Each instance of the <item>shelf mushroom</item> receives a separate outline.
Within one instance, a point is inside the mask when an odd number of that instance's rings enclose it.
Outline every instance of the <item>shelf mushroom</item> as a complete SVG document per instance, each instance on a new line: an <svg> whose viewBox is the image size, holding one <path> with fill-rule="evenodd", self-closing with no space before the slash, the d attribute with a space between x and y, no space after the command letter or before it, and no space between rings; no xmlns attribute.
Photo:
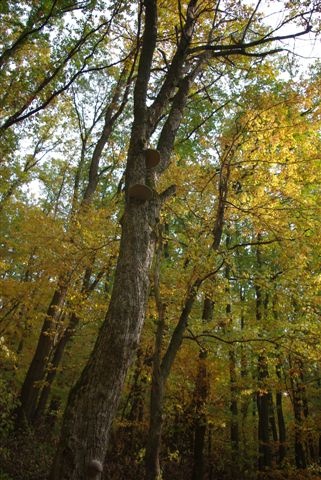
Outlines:
<svg viewBox="0 0 321 480"><path fill-rule="evenodd" d="M131 186L130 186L128 190L129 197L137 200L146 201L151 199L153 195L153 190L147 186L143 184L136 184Z"/></svg>
<svg viewBox="0 0 321 480"><path fill-rule="evenodd" d="M153 168L157 166L159 164L160 160L160 153L158 150L154 149L146 149L145 152L145 157L146 167L149 168Z"/></svg>

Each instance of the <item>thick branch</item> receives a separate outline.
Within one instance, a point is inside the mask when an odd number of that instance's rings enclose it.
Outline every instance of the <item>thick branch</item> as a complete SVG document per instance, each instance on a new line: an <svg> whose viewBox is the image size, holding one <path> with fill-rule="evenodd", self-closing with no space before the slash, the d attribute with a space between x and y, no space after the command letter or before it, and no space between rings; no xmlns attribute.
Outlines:
<svg viewBox="0 0 321 480"><path fill-rule="evenodd" d="M182 30L179 44L171 63L163 84L154 102L149 109L149 128L152 132L158 120L168 103L183 74L183 69L193 34L195 19L195 11L197 3L197 0L190 0L188 5L186 22Z"/></svg>
<svg viewBox="0 0 321 480"><path fill-rule="evenodd" d="M134 91L134 118L140 118L141 123L144 123L143 120L146 114L146 103L148 83L149 81L153 56L156 45L157 33L157 6L155 0L146 0L145 5L146 10L145 17L145 26L143 36L143 40L138 68L137 78Z"/></svg>
<svg viewBox="0 0 321 480"><path fill-rule="evenodd" d="M170 161L170 156L172 152L177 132L180 126L184 111L188 98L190 88L195 78L199 72L208 54L204 54L201 58L193 70L181 80L178 90L174 97L172 105L159 137L158 147L161 157L161 161L157 169L158 174L165 171L169 165Z"/></svg>
<svg viewBox="0 0 321 480"><path fill-rule="evenodd" d="M117 120L123 111L128 99L129 89L134 67L134 61L133 63L129 75L127 73L128 65L125 64L117 83L111 100L105 112L104 125L101 135L95 147L92 157L90 166L88 183L84 195L83 200L84 204L90 202L95 191L99 180L99 175L98 170L101 157L103 150L109 139L110 135ZM124 96L121 98L122 91Z"/></svg>

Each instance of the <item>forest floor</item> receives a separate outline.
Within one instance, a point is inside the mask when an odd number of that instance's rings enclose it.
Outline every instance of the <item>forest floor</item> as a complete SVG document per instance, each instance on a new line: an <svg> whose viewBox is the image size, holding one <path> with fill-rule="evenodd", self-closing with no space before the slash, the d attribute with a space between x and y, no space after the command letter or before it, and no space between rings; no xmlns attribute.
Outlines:
<svg viewBox="0 0 321 480"><path fill-rule="evenodd" d="M52 432L42 431L25 433L21 435L12 435L4 444L0 444L0 480L46 480L57 444L58 437ZM321 466L316 463L311 465L306 469L296 469L289 464L283 469L273 469L260 473L254 469L239 475L231 476L231 465L224 465L224 471L205 471L204 480L211 478L219 480L321 480ZM114 450L107 459L106 468L102 480L138 480L144 477L144 463L133 460L133 456L122 451L117 454ZM164 480L178 480L191 478L192 462L180 464L164 461L163 468Z"/></svg>

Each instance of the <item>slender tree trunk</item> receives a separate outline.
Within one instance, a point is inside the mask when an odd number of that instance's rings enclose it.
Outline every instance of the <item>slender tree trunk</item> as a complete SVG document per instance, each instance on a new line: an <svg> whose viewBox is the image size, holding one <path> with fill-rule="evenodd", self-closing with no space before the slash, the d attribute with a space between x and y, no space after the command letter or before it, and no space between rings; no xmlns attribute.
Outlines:
<svg viewBox="0 0 321 480"><path fill-rule="evenodd" d="M45 379L44 384L40 392L38 402L34 414L33 419L35 423L40 421L44 416L52 385L57 375L58 369L64 354L65 348L74 336L80 320L78 316L75 312L72 312L68 324L63 331L57 342L53 347L53 351L48 370ZM104 274L104 270L100 271L97 275L94 281L90 284L90 279L92 272L92 268L88 267L84 274L81 292L83 298L88 298L89 294L93 291L99 281Z"/></svg>
<svg viewBox="0 0 321 480"><path fill-rule="evenodd" d="M159 471L157 464L159 457L157 453L160 449L161 434L162 426L162 412L166 383L173 364L182 342L188 319L196 297L201 282L198 280L191 289L187 298L179 320L172 336L169 344L160 364L159 371L157 367L155 371L154 388L152 389L153 397L152 403L153 413L151 411L151 421L153 424L148 431L155 432L155 436L153 433L153 438L148 439L148 444L154 447L152 453L148 447L147 453L149 458L153 458L153 464L149 467L148 478L157 480L157 476L151 476L153 471L154 473Z"/></svg>
<svg viewBox="0 0 321 480"><path fill-rule="evenodd" d="M204 480L204 450L206 435L207 425L206 418L200 417L197 421L194 432L194 460L193 465L192 480Z"/></svg>
<svg viewBox="0 0 321 480"><path fill-rule="evenodd" d="M295 455L296 467L300 469L305 469L307 466L306 457L303 440L302 423L302 418L300 401L302 401L298 398L298 394L296 391L293 396L293 403L295 422Z"/></svg>
<svg viewBox="0 0 321 480"><path fill-rule="evenodd" d="M205 351L201 351L199 355L198 373L197 375L196 386L194 394L193 408L195 417L194 436L194 459L192 475L192 480L203 480L205 468L204 463L204 450L207 426L207 419L205 411L206 405L208 401L209 391L209 381L206 362L207 354Z"/></svg>
<svg viewBox="0 0 321 480"><path fill-rule="evenodd" d="M20 399L20 405L17 412L17 420L19 425L24 425L24 423L31 423L33 420L37 404L39 392L42 387L40 383L44 378L47 362L49 359L53 345L55 332L61 311L62 306L67 292L67 283L63 280L60 287L55 291L50 305L48 309L38 342L35 353L27 373L21 390Z"/></svg>
<svg viewBox="0 0 321 480"><path fill-rule="evenodd" d="M193 403L193 409L195 412L194 443L194 459L192 476L192 480L203 480L205 471L204 458L204 451L207 427L207 418L205 410L208 400L210 389L209 376L207 366L207 353L205 350L201 350L199 354L198 371ZM213 310L214 302L210 299L207 296L204 301L202 318L203 322L210 322L213 318Z"/></svg>
<svg viewBox="0 0 321 480"><path fill-rule="evenodd" d="M154 399L155 413L150 415L153 423L153 431L157 432L154 438L149 438L147 443L151 447L147 447L146 456L146 466L148 463L148 470L146 473L147 480L156 480L160 476L159 457L161 434L161 429L162 417L161 412L166 382L179 349L183 340L183 335L185 331L190 313L194 303L198 290L202 283L203 279L198 278L194 283L187 293L186 301L178 322L166 351L160 364L159 373L155 372L155 392L158 388L159 393L159 397ZM215 222L213 230L213 240L212 249L218 249L221 241L224 223L225 203L228 191L228 182L230 174L230 158L228 152L223 152L219 183L219 197ZM177 107L182 113L182 109L185 104L188 84L184 82L181 83L182 92L179 90L173 102L174 107L177 101ZM207 311L203 315L212 315L213 311L213 303L209 298L204 305ZM164 132L167 133L167 128L172 128L170 120L165 126L160 138L159 145L163 145ZM171 131L168 137L172 139ZM150 458L154 458L152 463ZM153 453L150 451L153 447ZM190 5L195 2L191 1Z"/></svg>
<svg viewBox="0 0 321 480"><path fill-rule="evenodd" d="M283 411L283 405L282 401L283 401L281 386L277 389L276 396L276 406L278 425L279 439L278 460L278 464L282 466L286 455L286 429ZM279 382L281 382L281 362L279 358L276 368L276 372Z"/></svg>
<svg viewBox="0 0 321 480"><path fill-rule="evenodd" d="M150 420L147 445L146 447L145 470L145 476L146 480L158 480L162 478L160 463L161 439L163 420L164 385L163 379L159 373L153 376L151 391L150 410Z"/></svg>
<svg viewBox="0 0 321 480"><path fill-rule="evenodd" d="M230 393L230 435L231 457L231 475L233 478L239 474L239 459L238 455L239 445L239 430L238 413L237 390L237 380L236 359L236 355L234 346L231 346L229 350L229 371ZM231 323L232 306L229 301L226 306L226 312L228 319L228 323ZM230 269L228 264L225 269L225 277L230 283ZM228 249L230 242L230 236L227 234L226 241L226 246ZM230 296L230 286L226 286L226 293ZM227 183L225 189L227 195ZM227 176L226 183L228 178Z"/></svg>
<svg viewBox="0 0 321 480"><path fill-rule="evenodd" d="M250 468L252 462L249 453L249 437L248 439L249 428L247 428L247 422L248 414L251 398L245 395L240 395L240 417L241 436L240 440L241 448L240 457L241 461L239 462L240 466L240 472L242 472L242 479L244 470ZM240 360L240 371L241 389L245 389L248 383L249 372L248 365L249 363L248 352L245 345L241 345ZM245 327L245 316L244 311L245 295L245 291L244 287L240 286L239 295L241 306L241 310L240 327L242 333Z"/></svg>
<svg viewBox="0 0 321 480"><path fill-rule="evenodd" d="M76 328L79 322L78 316L74 312L71 315L69 324L64 331L59 340L54 350L52 358L50 362L50 367L45 378L45 383L41 391L35 412L33 418L35 422L36 422L43 418L50 393L52 384L57 374L58 368L62 359L65 348L68 343L73 336Z"/></svg>
<svg viewBox="0 0 321 480"><path fill-rule="evenodd" d="M258 367L257 365L258 379L257 406L258 412L258 443L259 451L258 466L260 471L271 467L272 460L269 430L271 399L271 394L267 387L266 383L269 375L268 368L268 360L265 354L261 353L258 358ZM262 289L258 282L254 284L256 299L256 320L260 323L262 319L262 313L266 311L268 301L266 295L263 301ZM263 264L260 247L258 247L256 251L256 257L259 273ZM257 240L259 243L261 239L261 233L258 233Z"/></svg>
<svg viewBox="0 0 321 480"><path fill-rule="evenodd" d="M258 418L258 431L259 453L259 463L258 461L259 470L263 470L267 468L271 467L271 450L269 434L270 406L270 394L266 390L265 382L268 376L267 360L265 356L261 355L258 360L258 370L259 390L257 394Z"/></svg>
<svg viewBox="0 0 321 480"><path fill-rule="evenodd" d="M146 478L149 480L155 480L159 478L160 473L159 458L162 424L162 411L167 378L169 375L177 353L181 345L189 316L200 284L196 282L189 293L186 300L185 305L166 351L158 368L157 363L159 361L156 356L156 365L153 372L155 376L152 381L150 425L149 430L149 434L147 442L146 463ZM160 323L157 334L158 341L160 341L162 329ZM207 312L212 312L213 304L206 303Z"/></svg>
<svg viewBox="0 0 321 480"><path fill-rule="evenodd" d="M236 464L236 458L238 458L234 456L238 454L239 446L239 435L238 414L237 391L236 363L235 352L233 349L230 349L229 354L229 361L230 383L230 391L231 399L230 403L231 419L230 434L232 455L234 460L232 464Z"/></svg>
<svg viewBox="0 0 321 480"><path fill-rule="evenodd" d="M274 444L278 442L278 433L275 419L274 410L274 406L272 394L273 393L269 392L269 399L270 403L269 410L270 415L269 418L269 422L273 440Z"/></svg>
<svg viewBox="0 0 321 480"><path fill-rule="evenodd" d="M300 359L298 362L300 369L300 380L301 384L300 387L301 391L302 403L304 419L308 421L309 415L309 411L308 400L306 392L304 373L304 365L302 360ZM316 458L315 453L314 443L311 428L310 428L307 433L307 453L308 451L310 458L308 459L312 462L314 462Z"/></svg>
<svg viewBox="0 0 321 480"><path fill-rule="evenodd" d="M160 457L161 443L161 436L163 421L163 412L164 390L165 380L161 371L161 361L162 341L165 325L165 307L160 296L159 283L160 264L162 255L162 245L160 237L157 252L155 264L154 282L154 286L156 305L158 313L158 318L153 359L153 365L151 391L150 398L150 412L149 429L147 438L145 462L145 476L146 480L154 480L161 479Z"/></svg>
<svg viewBox="0 0 321 480"><path fill-rule="evenodd" d="M205 409L208 402L208 398L210 389L206 358L207 356L206 351L201 350L199 354L199 361L197 379L195 392L194 409L196 406L196 414L194 432L194 459L192 476L192 480L203 480L205 471L204 458L204 452L207 428L208 424ZM213 321L214 304L213 300L209 297L205 297L203 307L202 319L204 324Z"/></svg>
<svg viewBox="0 0 321 480"><path fill-rule="evenodd" d="M296 467L300 469L305 469L307 466L306 455L304 447L303 434L303 413L302 409L303 403L301 395L300 386L297 379L298 377L297 373L291 373L290 378L291 387L292 393L292 398L294 414L295 422L295 434L294 443L295 455ZM293 369L292 360L289 356L289 364L292 371Z"/></svg>
<svg viewBox="0 0 321 480"><path fill-rule="evenodd" d="M207 451L208 453L209 465L208 480L213 480L214 474L214 467L212 459L212 427L213 426L209 425L208 430L208 444Z"/></svg>
<svg viewBox="0 0 321 480"><path fill-rule="evenodd" d="M269 395L269 423L273 441L273 445L271 445L271 464L274 469L276 465L276 461L275 461L277 456L276 451L277 446L278 444L279 446L277 425L275 415L275 411L272 392L270 390Z"/></svg>

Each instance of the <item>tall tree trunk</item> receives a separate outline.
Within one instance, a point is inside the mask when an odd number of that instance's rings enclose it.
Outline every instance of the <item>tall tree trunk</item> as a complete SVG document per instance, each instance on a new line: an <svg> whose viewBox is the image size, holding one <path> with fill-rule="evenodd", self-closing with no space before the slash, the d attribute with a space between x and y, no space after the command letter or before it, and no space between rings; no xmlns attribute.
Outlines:
<svg viewBox="0 0 321 480"><path fill-rule="evenodd" d="M145 150L148 136L147 127L147 111L146 107L147 89L157 33L157 13L156 0L145 2L146 13L142 48L134 94L134 118L127 162L125 186L126 194L126 203L122 222L122 234L112 293L105 321L102 326L90 358L78 382L71 390L65 412L59 446L51 474L51 480L82 480L101 477L110 429L119 402L120 394L128 368L138 344L145 314L149 288L149 274L154 252L156 223L159 217L160 199L155 192L149 201L129 196L129 190L132 185L145 184L146 178Z"/></svg>
<svg viewBox="0 0 321 480"><path fill-rule="evenodd" d="M148 464L148 471L146 471L146 477L150 480L155 480L159 478L155 475L159 475L159 455L161 438L162 422L162 412L166 383L175 359L183 340L183 335L185 331L190 313L191 311L201 282L198 280L191 288L187 297L184 307L165 353L160 363L159 368L156 366L154 371L155 377L152 381L152 392L150 420L152 423L149 428L150 437L148 437L147 444L148 445L147 452L146 467Z"/></svg>
<svg viewBox="0 0 321 480"><path fill-rule="evenodd" d="M273 445L271 445L271 464L274 469L276 461L275 463L276 454L275 451L278 444L279 446L278 435L277 424L276 422L274 405L272 392L270 390L269 393L269 423L273 441Z"/></svg>
<svg viewBox="0 0 321 480"><path fill-rule="evenodd" d="M301 358L297 358L296 363L298 371L298 375L297 386L301 400L303 419L306 421L309 417L309 409L305 383L304 366L303 362ZM315 454L314 443L312 433L310 428L306 434L306 452L307 462L308 464L308 460L314 463L315 459Z"/></svg>
<svg viewBox="0 0 321 480"><path fill-rule="evenodd" d="M234 346L231 346L229 350L229 371L230 393L230 431L231 453L231 475L234 476L238 475L239 469L238 460L239 438L238 408L237 397L237 381L236 360L236 356ZM232 307L229 301L226 306L226 313L228 317L228 322L232 321L231 320ZM228 264L225 269L225 277L230 283L230 269ZM226 242L226 246L228 249L230 242L230 236L227 234ZM226 293L230 295L230 288L229 285L226 289Z"/></svg>
<svg viewBox="0 0 321 480"><path fill-rule="evenodd" d="M204 480L204 450L206 434L207 426L206 418L199 417L195 426L194 435L194 454L193 463L192 480Z"/></svg>
<svg viewBox="0 0 321 480"><path fill-rule="evenodd" d="M20 405L17 412L17 420L19 425L32 422L35 414L39 392L42 387L40 383L44 378L47 363L49 359L54 340L55 330L57 326L67 290L67 282L61 279L61 285L54 293L52 300L48 309L38 342L34 356L28 370L21 390L20 399Z"/></svg>
<svg viewBox="0 0 321 480"><path fill-rule="evenodd" d="M145 466L145 480L155 480L161 478L160 458L161 442L161 436L163 421L164 382L161 370L161 361L162 341L165 325L165 306L162 301L159 288L159 281L160 265L162 254L162 247L161 238L159 238L156 261L155 263L154 284L155 297L158 314L157 327L155 339L155 345L153 357L153 363L152 380L150 396L150 413L149 428L146 445Z"/></svg>
<svg viewBox="0 0 321 480"><path fill-rule="evenodd" d="M279 439L278 460L278 464L282 466L286 455L286 429L283 411L283 402L282 404L283 399L282 390L280 385L277 390L276 395L276 406L278 425ZM280 383L282 378L281 375L281 361L279 357L276 369L276 373Z"/></svg>
<svg viewBox="0 0 321 480"><path fill-rule="evenodd" d="M204 460L204 451L207 427L207 417L205 411L208 400L210 390L209 377L207 366L207 353L205 350L201 350L199 354L198 369L197 378L194 395L193 408L195 412L194 439L194 458L192 476L192 480L203 480L205 471ZM209 297L205 297L203 307L202 319L205 324L213 320L213 314L214 302Z"/></svg>
<svg viewBox="0 0 321 480"><path fill-rule="evenodd" d="M268 368L268 360L265 353L261 353L258 358L257 368L258 376L257 408L258 410L258 447L259 453L258 464L259 470L264 470L267 468L271 467L272 461L269 428L270 418L271 396L266 384L269 375ZM263 300L262 289L258 283L254 284L256 299L256 321L261 323L263 311L265 314L267 307L267 296L265 296L265 300ZM258 271L260 272L263 264L260 247L258 247L256 251L256 256ZM257 237L257 241L260 242L262 237L261 233L258 233Z"/></svg>
<svg viewBox="0 0 321 480"><path fill-rule="evenodd" d="M43 419L49 397L51 391L51 387L57 375L58 369L64 354L65 348L74 336L80 320L78 315L73 311L70 315L69 322L58 339L57 343L53 346L53 350L47 373L45 377L44 384L39 394L39 398L37 404L33 417L34 422L36 423ZM84 274L81 291L83 298L88 298L89 294L92 292L103 275L105 271L103 270L98 273L94 281L90 283L90 279L92 272L92 268L88 267Z"/></svg>
<svg viewBox="0 0 321 480"><path fill-rule="evenodd" d="M306 457L303 440L302 427L302 418L300 401L301 401L298 397L298 392L293 393L293 404L295 420L295 455L296 467L300 469L305 469L307 466Z"/></svg>
<svg viewBox="0 0 321 480"><path fill-rule="evenodd" d="M88 363L79 380L71 392L65 412L60 444L52 476L53 480L85 480L89 470L98 465L98 469L102 468L111 424L118 405L120 394L129 365L138 343L143 322L148 294L149 280L148 275L152 260L154 244L151 228L155 224L157 201L151 201L149 205L131 200L127 205L122 224L123 229L119 257L116 270L113 292L105 321L99 333L95 347Z"/></svg>
<svg viewBox="0 0 321 480"><path fill-rule="evenodd" d="M301 391L302 403L304 419L308 421L309 415L309 409L305 383L304 366L302 359L298 359L298 363L300 370L300 380L301 384L300 387ZM316 459L313 436L312 432L310 427L307 433L307 449L306 449L309 454L309 460L313 463Z"/></svg>
<svg viewBox="0 0 321 480"><path fill-rule="evenodd" d="M240 442L241 446L240 459L241 457L240 466L240 471L242 471L242 479L243 477L243 471L249 469L252 463L249 453L249 440L248 436L249 432L249 428L247 428L247 423L248 413L252 396L240 395L240 419L241 435ZM249 353L246 348L246 345L241 344L240 361L240 371L241 389L247 388L249 373L248 369L249 359L248 357ZM245 289L241 285L239 291L239 296L241 304L241 310L240 327L242 333L245 326L245 315L244 311L245 295Z"/></svg>
<svg viewBox="0 0 321 480"><path fill-rule="evenodd" d="M178 322L166 351L160 364L159 371L155 369L155 392L159 391L158 398L154 397L153 404L155 407L155 413L150 415L153 423L153 431L158 433L152 437L148 437L146 456L146 467L148 464L148 470L145 477L149 480L156 480L160 474L159 457L162 425L162 417L161 413L166 382L177 354L182 342L188 319L198 291L203 281L214 274L222 267L220 265L216 271L202 278L198 278L188 290L185 303ZM215 251L219 247L222 236L224 221L225 206L228 190L228 182L230 174L230 155L233 149L230 149L222 154L221 165L218 189L219 195L216 217L213 230L213 242L212 247ZM181 83L181 88L182 94L179 90L174 99L174 106L177 101L177 108L181 113L186 100L187 86L185 82L190 81L196 73L196 69L190 79L186 77L185 81ZM206 299L204 306L203 319L205 320L213 314L213 303L210 299ZM163 145L163 139L169 130L169 136L172 140L172 132L171 121L168 121L163 130L160 138L159 145ZM191 1L190 6L195 2Z"/></svg>
<svg viewBox="0 0 321 480"><path fill-rule="evenodd" d="M192 480L203 480L204 476L204 453L205 439L207 427L207 419L205 411L206 405L208 401L209 391L209 379L206 361L207 355L207 351L200 351L199 357L197 378L195 388L192 408L194 412L195 419L194 434L194 459L192 475ZM204 310L203 312L203 319L204 317Z"/></svg>
<svg viewBox="0 0 321 480"><path fill-rule="evenodd" d="M307 466L306 455L304 446L303 433L303 412L302 410L303 404L300 387L298 379L297 364L295 369L292 368L294 367L291 356L289 358L289 363L291 371L290 377L290 381L292 393L292 398L294 414L295 422L295 434L294 443L295 455L296 467L300 469L305 469Z"/></svg>
<svg viewBox="0 0 321 480"><path fill-rule="evenodd" d="M270 408L270 396L266 389L265 383L268 376L267 358L262 354L258 360L258 370L259 390L257 394L258 418L258 431L259 453L259 470L263 470L271 466L271 450L269 434L269 422L270 416L269 412Z"/></svg>
<svg viewBox="0 0 321 480"><path fill-rule="evenodd" d="M229 362L230 384L230 392L231 398L230 402L231 420L230 432L231 446L232 455L234 460L232 463L236 465L237 461L236 460L239 448L239 435L238 414L237 391L236 363L235 353L234 349L231 348L229 352Z"/></svg>
<svg viewBox="0 0 321 480"><path fill-rule="evenodd" d="M162 478L161 471L160 462L161 440L163 421L164 386L163 378L159 374L153 375L151 390L150 409L150 420L147 445L146 446L145 469L145 476L146 480L157 480Z"/></svg>

